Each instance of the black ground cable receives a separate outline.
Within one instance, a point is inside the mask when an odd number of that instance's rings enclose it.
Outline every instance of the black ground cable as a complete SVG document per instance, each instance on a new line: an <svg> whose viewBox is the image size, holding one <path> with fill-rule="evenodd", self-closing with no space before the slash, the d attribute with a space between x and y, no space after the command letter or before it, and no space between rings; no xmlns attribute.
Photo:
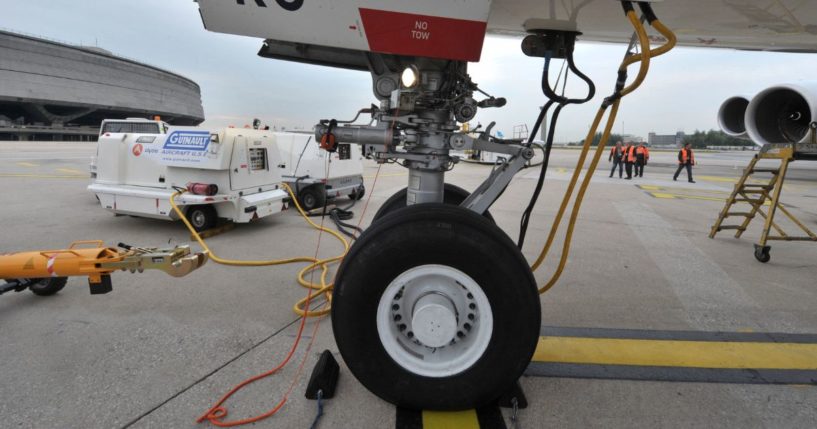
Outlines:
<svg viewBox="0 0 817 429"><path fill-rule="evenodd" d="M588 85L588 94L582 99L569 99L555 93L549 84L549 69L550 57L546 57L542 80L542 91L549 100L545 107L549 107L556 100L560 101L555 111L553 117L549 120L550 124L547 139L544 150L544 157L536 187L529 203L520 220L520 232L517 245L521 249L523 247L532 211L541 193L548 168L556 126L562 108L570 104L584 104L593 98L595 94L595 85L593 81L576 67L573 55L575 44L576 32L569 35L570 39L566 43L566 58L568 69ZM545 109L543 108L534 127L537 132L544 118ZM535 136L535 132L529 139L529 144L531 144Z"/></svg>
<svg viewBox="0 0 817 429"><path fill-rule="evenodd" d="M322 217L329 216L335 224L339 232L340 232L354 240L356 240L357 237L354 232L350 232L347 228L357 232L359 234L363 232L363 229L357 226L343 222L345 220L349 220L353 218L355 214L350 210L357 202L357 200L352 199L351 203L344 207L336 207L327 211L325 205L321 213L307 214L310 217Z"/></svg>

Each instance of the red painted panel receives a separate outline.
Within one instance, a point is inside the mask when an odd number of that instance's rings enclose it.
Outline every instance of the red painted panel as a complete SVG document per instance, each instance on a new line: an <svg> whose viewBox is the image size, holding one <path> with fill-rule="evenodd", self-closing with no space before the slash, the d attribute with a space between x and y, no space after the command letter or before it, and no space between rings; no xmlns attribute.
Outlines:
<svg viewBox="0 0 817 429"><path fill-rule="evenodd" d="M487 26L486 22L475 21L360 8L360 13L370 50L377 52L402 55L419 56L476 62L479 61Z"/></svg>

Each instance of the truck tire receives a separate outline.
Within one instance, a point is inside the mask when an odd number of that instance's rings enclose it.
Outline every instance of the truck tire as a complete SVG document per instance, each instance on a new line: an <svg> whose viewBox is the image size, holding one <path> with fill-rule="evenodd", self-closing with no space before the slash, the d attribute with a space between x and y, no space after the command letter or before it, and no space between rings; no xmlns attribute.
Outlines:
<svg viewBox="0 0 817 429"><path fill-rule="evenodd" d="M376 213L372 221L372 224L387 214L406 207L407 205L407 187L394 194L386 200ZM443 203L447 205L460 205L471 193L453 184L444 183L444 199ZM495 222L490 212L486 210L483 216L493 222Z"/></svg>
<svg viewBox="0 0 817 429"><path fill-rule="evenodd" d="M326 205L326 193L321 187L315 186L310 186L300 191L299 200L301 207L304 211L309 211Z"/></svg>
<svg viewBox="0 0 817 429"><path fill-rule="evenodd" d="M365 189L364 185L360 185L360 186L349 194L349 198L353 200L358 200L362 199L365 195Z"/></svg>
<svg viewBox="0 0 817 429"><path fill-rule="evenodd" d="M28 279L32 282L29 286L29 290L34 294L40 296L50 296L55 294L65 287L67 283L67 277L54 277L50 278Z"/></svg>
<svg viewBox="0 0 817 429"><path fill-rule="evenodd" d="M194 206L191 206L187 211L186 215L188 220L197 232L199 232L213 228L217 224L218 216L214 207L210 205L198 205Z"/></svg>

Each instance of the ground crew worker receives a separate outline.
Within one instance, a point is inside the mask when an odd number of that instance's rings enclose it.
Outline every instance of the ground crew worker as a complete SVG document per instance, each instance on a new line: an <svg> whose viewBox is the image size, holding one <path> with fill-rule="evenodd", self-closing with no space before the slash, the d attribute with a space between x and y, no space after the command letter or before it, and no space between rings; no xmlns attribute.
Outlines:
<svg viewBox="0 0 817 429"><path fill-rule="evenodd" d="M678 152L678 158L679 166L673 178L674 182L676 180L683 169L686 168L688 176L688 181L691 183L696 183L692 177L692 166L695 165L695 160L693 152L690 143L688 143Z"/></svg>
<svg viewBox="0 0 817 429"><path fill-rule="evenodd" d="M610 154L608 158L608 162L613 162L613 166L609 177L612 178L617 167L619 171L619 178L622 178L623 174L623 159L624 152L621 141L618 141L615 146L616 147L611 148Z"/></svg>
<svg viewBox="0 0 817 429"><path fill-rule="evenodd" d="M624 151L623 159L625 163L625 168L627 175L626 181L632 179L633 166L635 162L636 158L635 151L635 146L631 143L627 141Z"/></svg>
<svg viewBox="0 0 817 429"><path fill-rule="evenodd" d="M644 167L647 163L649 159L649 151L642 141L635 150L636 157L635 164L635 177L643 177Z"/></svg>

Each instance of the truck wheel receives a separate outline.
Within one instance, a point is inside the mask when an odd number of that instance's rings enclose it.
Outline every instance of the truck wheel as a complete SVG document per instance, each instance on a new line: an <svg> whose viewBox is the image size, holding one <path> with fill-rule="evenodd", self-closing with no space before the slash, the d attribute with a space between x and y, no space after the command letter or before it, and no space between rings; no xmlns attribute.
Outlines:
<svg viewBox="0 0 817 429"><path fill-rule="evenodd" d="M386 401L410 409L453 410L474 408L490 403L511 387L529 364L538 342L541 314L539 297L534 279L526 260L506 234L487 219L461 207L442 204L423 204L408 207L388 216L365 231L353 245L337 274L331 314L334 336L340 352L349 369L364 386Z"/></svg>
<svg viewBox="0 0 817 429"><path fill-rule="evenodd" d="M388 198L376 213L371 223L373 223L387 214L406 207L407 205L407 188L404 188ZM460 205L471 193L453 184L444 183L444 204L449 205ZM495 223L493 218L489 211L486 210L483 216Z"/></svg>
<svg viewBox="0 0 817 429"><path fill-rule="evenodd" d="M364 185L360 185L360 186L349 194L349 198L353 200L358 200L362 199L365 195L365 189Z"/></svg>
<svg viewBox="0 0 817 429"><path fill-rule="evenodd" d="M54 277L50 278L29 279L32 283L28 286L32 293L39 296L50 296L55 294L64 288L67 283L67 277Z"/></svg>
<svg viewBox="0 0 817 429"><path fill-rule="evenodd" d="M323 207L326 203L326 198L325 191L321 188L315 186L311 186L302 190L299 195L299 202L303 211L309 211L319 207Z"/></svg>
<svg viewBox="0 0 817 429"><path fill-rule="evenodd" d="M218 216L214 207L210 205L198 205L196 206L191 206L187 211L187 218L197 232L199 232L213 228L217 224Z"/></svg>

